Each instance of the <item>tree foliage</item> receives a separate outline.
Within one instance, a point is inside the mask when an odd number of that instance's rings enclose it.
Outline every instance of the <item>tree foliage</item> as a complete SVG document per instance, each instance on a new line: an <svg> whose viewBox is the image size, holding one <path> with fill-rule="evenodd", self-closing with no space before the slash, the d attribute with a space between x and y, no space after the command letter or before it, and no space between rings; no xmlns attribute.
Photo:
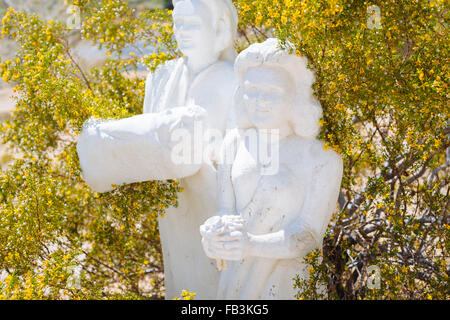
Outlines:
<svg viewBox="0 0 450 320"><path fill-rule="evenodd" d="M324 109L320 138L343 156L345 169L338 208L324 240L323 253L315 250L306 259L311 265L309 279L294 279L299 298L365 299L378 298L449 298L449 228L448 167L450 160L448 114L448 4L440 0L396 1L329 0L236 0L235 4L240 15L238 49L242 50L252 43L274 36L295 46L297 54L307 57L316 75L315 94ZM73 56L68 40L69 31L62 22L44 21L37 16L9 9L2 21L2 37L14 40L19 48L14 59L0 62L0 77L16 86L16 107L11 119L2 125L2 137L22 156L0 172L0 270L6 275L0 285L0 298L159 298L163 296L161 251L156 220L168 206L176 205L176 193L181 191L176 181L140 183L121 187L108 194L95 194L82 182L75 146L76 137L84 121L91 117L121 118L140 113L144 96L144 77L136 71L142 65L153 71L160 63L179 56L172 35L170 11L160 10L136 11L120 0L86 1L72 1L81 8L82 22L81 37L106 50L108 58L102 66L83 70ZM370 269L380 271L380 288L371 285ZM137 43L153 48L153 53L145 54ZM80 276L74 277L76 268L81 268ZM327 287L326 295L317 287Z"/></svg>
<svg viewBox="0 0 450 320"><path fill-rule="evenodd" d="M73 57L67 38L69 32L61 22L43 21L36 15L30 15L10 9L2 20L2 36L14 39L20 45L15 58L1 63L1 76L5 82L13 82L17 93L15 111L2 127L3 137L22 157L0 173L0 269L9 275L0 285L0 294L6 298L158 298L162 297L162 260L156 219L168 207L176 204L176 193L181 190L176 181L140 183L121 187L108 194L95 194L82 182L76 150L76 138L84 121L91 117L120 118L141 112L144 94L144 79L131 75L140 63L152 68L175 55L167 11L149 11L138 14L124 2L110 1L92 5L78 2L83 11L84 22L82 36L109 50L107 62L100 67L84 71ZM129 55L125 57L121 52L127 44L134 43L141 39L156 49L151 56ZM74 273L76 267L83 268L79 276Z"/></svg>
<svg viewBox="0 0 450 320"><path fill-rule="evenodd" d="M316 251L307 256L312 265L310 280L297 279L296 284L299 289L298 298L315 298L324 297L316 287L324 286L328 288L326 297L342 299L399 298L448 298L449 279L449 229L448 166L450 161L448 133L448 65L449 47L447 39L448 5L443 1L353 1L349 0L259 1L239 1L241 16L241 30L247 30L259 40L269 32L294 45L298 54L307 56L316 76L315 92L324 110L321 138L331 147L343 155L345 171L340 196L340 209L330 227L324 242L323 257ZM368 273L373 267L380 272L380 288L371 289L374 279Z"/></svg>

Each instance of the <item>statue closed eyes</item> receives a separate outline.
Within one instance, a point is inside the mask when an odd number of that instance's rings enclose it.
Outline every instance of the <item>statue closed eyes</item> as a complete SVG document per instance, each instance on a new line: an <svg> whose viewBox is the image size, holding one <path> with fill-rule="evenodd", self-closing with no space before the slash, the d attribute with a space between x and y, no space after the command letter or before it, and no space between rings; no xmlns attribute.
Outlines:
<svg viewBox="0 0 450 320"><path fill-rule="evenodd" d="M318 122L321 116L321 108L312 95L313 74L306 66L306 60L281 49L276 39L270 39L263 43L252 45L238 56L235 65L238 81L233 111L237 122L237 130L232 131L225 137L223 157L219 169L219 210L217 216L210 218L201 226L202 242L205 252L210 258L217 259L223 268L217 294L217 299L293 299L295 294L293 287L293 278L298 274L303 278L309 274L301 259L310 251L321 247L323 237L337 201L343 170L341 157L333 151L325 151L321 141L316 139L319 129ZM254 151L255 140L259 148L277 148L276 159L260 159L260 153ZM253 136L259 137L264 132L272 132L278 139L248 140ZM277 170L268 174L263 169L272 161L277 161Z"/></svg>

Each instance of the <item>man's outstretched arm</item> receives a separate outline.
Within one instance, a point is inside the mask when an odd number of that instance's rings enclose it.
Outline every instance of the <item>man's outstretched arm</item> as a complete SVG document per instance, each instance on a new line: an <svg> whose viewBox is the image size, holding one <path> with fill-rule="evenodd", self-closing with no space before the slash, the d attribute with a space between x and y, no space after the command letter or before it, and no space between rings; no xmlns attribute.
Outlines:
<svg viewBox="0 0 450 320"><path fill-rule="evenodd" d="M174 130L181 130L192 137L194 136L192 123L196 121L203 121L206 112L201 108L196 106L175 108L159 113L149 113L123 119L107 121L89 120L84 126L77 143L77 151L79 156L82 175L87 184L96 191L101 192L111 191L114 185L118 185L153 180L161 180L183 178L194 174L200 169L201 163L195 163L187 161L174 161L174 147L179 147L171 140Z"/></svg>

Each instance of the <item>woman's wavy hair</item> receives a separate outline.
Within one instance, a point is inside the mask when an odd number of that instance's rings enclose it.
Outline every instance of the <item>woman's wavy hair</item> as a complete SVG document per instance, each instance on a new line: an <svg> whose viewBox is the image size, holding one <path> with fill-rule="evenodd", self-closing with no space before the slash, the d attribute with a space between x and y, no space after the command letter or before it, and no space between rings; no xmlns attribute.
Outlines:
<svg viewBox="0 0 450 320"><path fill-rule="evenodd" d="M285 49L281 48L280 43L277 39L271 38L262 43L254 44L239 54L235 63L235 70L238 80L238 87L235 94L233 110L235 114L234 121L238 128L247 128L252 126L245 107L241 105L242 101L242 90L247 70L252 67L265 66L278 67L288 72L295 82L295 88L296 92L289 119L292 128L298 136L309 138L316 137L320 130L319 121L322 115L322 109L319 102L313 96L312 86L315 80L314 73L307 66L307 59L293 54L289 53L289 43Z"/></svg>

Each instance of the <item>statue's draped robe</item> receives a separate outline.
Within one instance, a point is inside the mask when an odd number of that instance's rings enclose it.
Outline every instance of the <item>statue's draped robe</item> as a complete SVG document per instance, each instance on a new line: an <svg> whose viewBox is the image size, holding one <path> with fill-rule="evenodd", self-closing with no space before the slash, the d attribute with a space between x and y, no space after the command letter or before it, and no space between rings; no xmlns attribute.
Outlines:
<svg viewBox="0 0 450 320"><path fill-rule="evenodd" d="M159 219L159 223L164 262L166 298L171 299L181 294L182 290L188 290L196 293L196 299L212 299L216 296L219 277L214 261L207 257L202 248L199 228L202 223L217 212L217 184L215 156L212 152L204 162L175 164L170 155L175 144L171 144L166 129L177 125L185 118L201 121L203 128L217 129L224 133L232 98L235 88L235 77L232 62L220 61L206 68L195 76L190 74L186 65L186 57L166 62L147 78L144 106L144 114L124 119L102 122L90 121L84 128L78 139L77 149L84 179L96 191L103 192L112 190L114 185L152 180L179 179L184 191L178 195L178 208L168 208L165 216ZM194 127L187 127L191 133Z"/></svg>
<svg viewBox="0 0 450 320"><path fill-rule="evenodd" d="M196 298L203 299L212 299L216 297L219 274L215 266L215 262L207 257L202 249L199 228L202 223L217 212L217 185L216 168L211 159L202 165L195 174L184 177L180 182L185 191L179 194L179 204L177 208L169 208L165 216L159 219L159 225L163 251L165 274L166 298L170 299L178 295L185 289L196 293ZM184 57L167 63L148 77L146 84L146 95L144 105L144 113L153 113L188 104L194 104L200 106L206 110L207 116L205 127L218 129L224 134L228 114L231 107L231 101L235 88L235 77L232 64L228 62L219 62L205 69L194 78L189 74Z"/></svg>
<svg viewBox="0 0 450 320"><path fill-rule="evenodd" d="M219 178L228 180L218 182L221 189L224 183L231 184L234 194L234 207L227 208L228 211L234 211L242 217L246 223L246 231L254 235L263 235L283 231L286 239L284 246L293 249L297 258L271 258L248 256L239 261L227 261L228 269L222 270L217 299L293 299L296 292L293 286L296 274L303 278L308 276L307 266L302 261L304 256L312 250L321 247L323 237L337 200L342 172L342 161L333 151L324 151L322 143L314 139L302 139L292 136L280 141L279 169L275 175L262 175L261 166L242 141L237 140L235 158L232 166L221 166ZM320 193L326 189L332 197L320 200ZM335 181L328 178L336 177Z"/></svg>

